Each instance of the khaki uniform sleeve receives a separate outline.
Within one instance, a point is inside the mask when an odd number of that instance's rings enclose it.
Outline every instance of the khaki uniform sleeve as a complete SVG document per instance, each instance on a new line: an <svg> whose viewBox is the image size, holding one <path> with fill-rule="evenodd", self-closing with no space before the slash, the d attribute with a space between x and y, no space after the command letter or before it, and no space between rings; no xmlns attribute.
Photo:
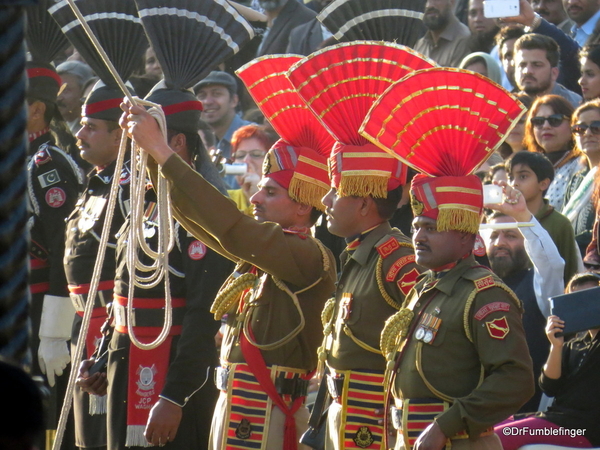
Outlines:
<svg viewBox="0 0 600 450"><path fill-rule="evenodd" d="M451 437L465 429L472 437L477 435L515 413L534 394L534 383L532 367L521 318L521 307L513 296L502 287L496 286L478 292L471 307L467 312L473 343L477 351L484 373L484 379L469 395L456 399L449 409L435 419L446 436Z"/></svg>
<svg viewBox="0 0 600 450"><path fill-rule="evenodd" d="M162 167L162 173L171 183L170 190L174 214L178 221L192 234L219 253L235 261L244 260L273 275L282 280L297 286L306 286L315 282L323 273L323 266L314 262L322 260L322 254L317 245L309 239L303 239L285 234L280 225L270 222L260 223L239 211L234 202L224 196L178 156L173 154ZM156 176L156 168L151 167L150 172L154 182Z"/></svg>

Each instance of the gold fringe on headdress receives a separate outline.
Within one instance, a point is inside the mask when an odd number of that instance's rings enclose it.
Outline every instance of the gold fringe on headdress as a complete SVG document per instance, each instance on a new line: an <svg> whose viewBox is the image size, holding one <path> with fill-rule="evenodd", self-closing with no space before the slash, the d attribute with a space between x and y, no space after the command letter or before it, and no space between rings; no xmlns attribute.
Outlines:
<svg viewBox="0 0 600 450"><path fill-rule="evenodd" d="M288 190L289 195L294 201L312 206L321 211L325 211L325 207L320 200L328 193L329 188L326 184L322 183L315 179L297 172L295 172L290 182Z"/></svg>
<svg viewBox="0 0 600 450"><path fill-rule="evenodd" d="M381 175L366 175L359 172L355 174L344 172L341 175L340 183L338 189L338 195L343 196L349 196L366 197L371 196L374 198L387 198L389 177L389 174Z"/></svg>
<svg viewBox="0 0 600 450"><path fill-rule="evenodd" d="M439 210L439 214L437 220L437 231L443 231L456 230L462 232L467 232L473 234L478 234L481 218L479 212L470 210L463 205L458 204L456 205L440 205Z"/></svg>

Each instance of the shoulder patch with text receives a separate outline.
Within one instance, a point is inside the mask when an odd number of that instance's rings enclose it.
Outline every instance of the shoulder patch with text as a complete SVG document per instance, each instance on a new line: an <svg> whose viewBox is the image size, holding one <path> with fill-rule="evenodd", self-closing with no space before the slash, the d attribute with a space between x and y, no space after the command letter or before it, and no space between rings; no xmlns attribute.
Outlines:
<svg viewBox="0 0 600 450"><path fill-rule="evenodd" d="M390 237L387 241L377 246L377 250L383 259L387 257L400 247L400 245L394 237Z"/></svg>
<svg viewBox="0 0 600 450"><path fill-rule="evenodd" d="M415 254L409 255L399 258L390 268L386 276L386 281L390 282L394 281L396 277L402 268L406 266L407 264L415 262Z"/></svg>
<svg viewBox="0 0 600 450"><path fill-rule="evenodd" d="M481 291L485 290L492 287L496 285L496 284L492 275L489 275L482 278L473 281L478 292Z"/></svg>
<svg viewBox="0 0 600 450"><path fill-rule="evenodd" d="M484 306L478 310L474 316L474 318L480 321L486 317L490 314L497 311L502 311L506 312L510 310L510 304L503 302L494 302Z"/></svg>

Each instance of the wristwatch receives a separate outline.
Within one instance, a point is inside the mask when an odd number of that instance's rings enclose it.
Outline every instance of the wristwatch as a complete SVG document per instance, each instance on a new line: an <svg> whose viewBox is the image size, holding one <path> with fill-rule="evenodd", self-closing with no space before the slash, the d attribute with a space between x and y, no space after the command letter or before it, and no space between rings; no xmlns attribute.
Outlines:
<svg viewBox="0 0 600 450"><path fill-rule="evenodd" d="M538 13L534 13L534 18L531 25L529 26L524 27L524 30L526 33L530 33L537 29L541 23L542 22L542 18Z"/></svg>

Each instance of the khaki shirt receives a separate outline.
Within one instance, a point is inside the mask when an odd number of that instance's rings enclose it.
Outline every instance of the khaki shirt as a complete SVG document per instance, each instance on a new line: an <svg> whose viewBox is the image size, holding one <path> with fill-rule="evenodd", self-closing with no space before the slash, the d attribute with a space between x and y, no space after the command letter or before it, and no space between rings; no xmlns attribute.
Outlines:
<svg viewBox="0 0 600 450"><path fill-rule="evenodd" d="M299 303L306 323L300 333L287 343L271 350L261 351L267 365L277 365L313 371L317 364L316 351L322 340L321 310L333 291L336 275L335 260L330 251L326 250L329 267L324 271L324 256L315 239L285 232L280 225L272 222L260 223L239 211L234 202L225 197L179 157L173 154L162 168L163 175L171 182L170 191L174 216L189 231L213 250L238 263L237 272L241 274L248 272L254 265L258 270L258 276L262 279L250 321L256 342L262 345L273 343L286 336L300 324L300 315L290 296L277 286L273 278L279 279L293 292L313 286L298 295ZM226 362L244 362L238 340L233 331L238 312L232 311L228 316L228 328L225 333L222 348L222 359ZM156 165L150 168L151 175L156 178Z"/></svg>
<svg viewBox="0 0 600 450"><path fill-rule="evenodd" d="M463 58L471 52L468 41L470 34L468 27L458 21L454 15L450 15L448 24L444 30L440 35L437 42L434 42L432 33L428 30L425 35L416 42L414 49L418 52L435 61L438 65L448 67L458 67Z"/></svg>
<svg viewBox="0 0 600 450"><path fill-rule="evenodd" d="M470 255L435 283L434 274L429 270L407 298L407 303L418 297L414 309L413 326L419 324L425 312L442 320L433 341L426 343L417 339L418 325L409 336L396 377L394 389L394 398L440 398L453 404L435 419L446 436L451 437L464 430L475 437L491 426L500 422L518 410L535 393L532 366L521 320L522 310L520 303L498 277L488 269L481 266Z"/></svg>
<svg viewBox="0 0 600 450"><path fill-rule="evenodd" d="M351 256L344 252L341 257L344 263L336 291L336 304L334 312L334 325L328 346L330 350L327 361L329 366L338 370L365 369L384 370L386 364L380 350L380 334L386 319L397 311L403 303L405 296L413 286L422 269L415 264L414 251L410 240L397 229L390 227L389 223L385 222L370 232L361 243ZM360 343L365 344L376 351L367 350Z"/></svg>

